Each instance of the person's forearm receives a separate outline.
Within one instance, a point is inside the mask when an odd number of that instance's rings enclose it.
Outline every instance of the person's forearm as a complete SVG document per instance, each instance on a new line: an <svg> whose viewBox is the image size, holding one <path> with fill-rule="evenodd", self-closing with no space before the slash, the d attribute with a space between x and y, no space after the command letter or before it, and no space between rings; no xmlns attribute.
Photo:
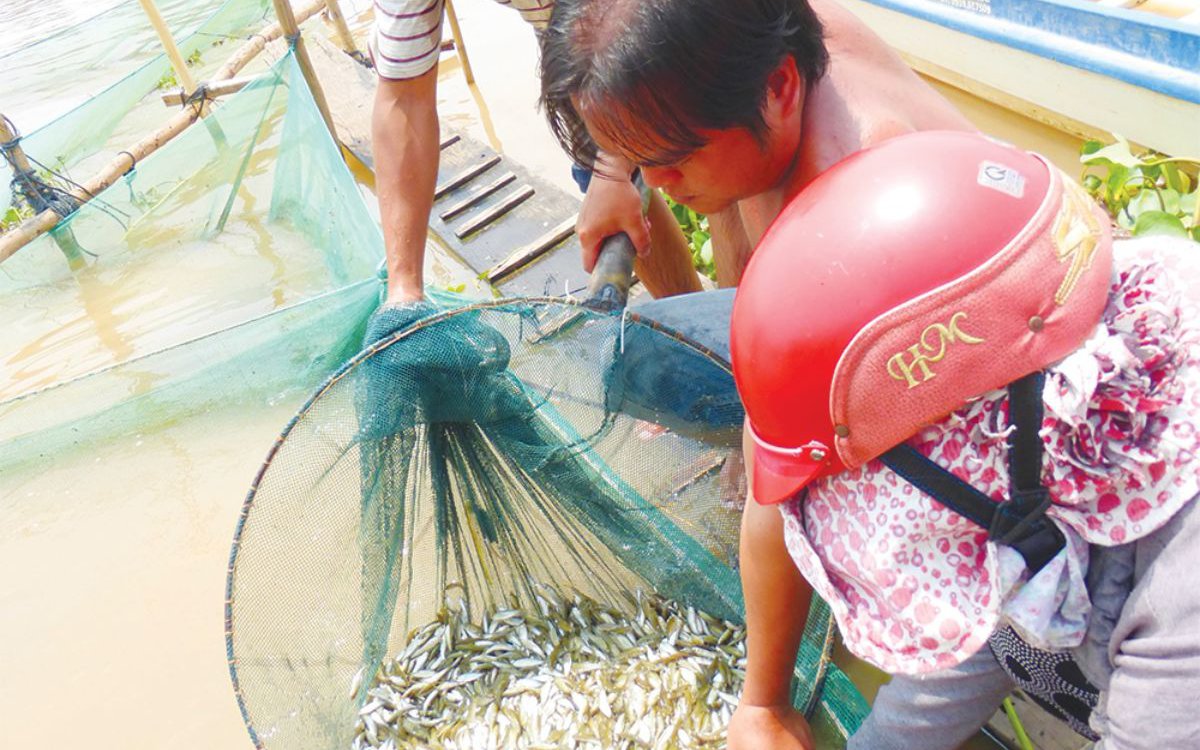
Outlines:
<svg viewBox="0 0 1200 750"><path fill-rule="evenodd" d="M784 542L782 517L777 506L761 506L752 496L747 499L743 515L740 542L740 568L746 607L747 643L747 668L742 697L742 703L763 706L790 705L790 690L794 665L808 612L812 590L791 559ZM747 475L752 476L751 460L752 452L747 448Z"/></svg>
<svg viewBox="0 0 1200 750"><path fill-rule="evenodd" d="M380 81L375 100L372 125L377 190L387 257L388 285L388 301L394 303L418 300L423 296L423 264L429 217L433 200L439 156L439 132L436 105L436 68L418 78L404 81Z"/></svg>

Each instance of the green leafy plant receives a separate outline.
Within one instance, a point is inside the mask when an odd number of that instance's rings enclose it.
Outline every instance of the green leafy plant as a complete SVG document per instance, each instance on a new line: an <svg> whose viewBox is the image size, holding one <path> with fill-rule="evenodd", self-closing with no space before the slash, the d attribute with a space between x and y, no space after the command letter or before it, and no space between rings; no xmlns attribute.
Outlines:
<svg viewBox="0 0 1200 750"><path fill-rule="evenodd" d="M1164 234L1200 240L1200 186L1197 177L1200 160L1193 158L1170 157L1151 151L1135 154L1127 140L1118 136L1115 142L1107 145L1099 141L1086 141L1081 150L1081 159L1084 169L1081 181L1090 194L1106 207L1118 225L1134 235Z"/></svg>
<svg viewBox="0 0 1200 750"><path fill-rule="evenodd" d="M680 225L689 246L694 267L709 278L715 280L715 266L713 256L712 240L707 217L692 210L686 206L676 203L668 197L664 196L673 214Z"/></svg>
<svg viewBox="0 0 1200 750"><path fill-rule="evenodd" d="M159 90L177 87L179 84L176 74L173 68L169 68L157 82L155 85Z"/></svg>
<svg viewBox="0 0 1200 750"><path fill-rule="evenodd" d="M170 67L156 83L156 88L160 90L179 86L177 75L173 67ZM200 49L195 49L184 61L187 67L191 68L202 62L202 55Z"/></svg>
<svg viewBox="0 0 1200 750"><path fill-rule="evenodd" d="M26 206L17 206L13 205L8 207L0 217L0 235L15 228L20 225L23 221L33 216L34 212Z"/></svg>

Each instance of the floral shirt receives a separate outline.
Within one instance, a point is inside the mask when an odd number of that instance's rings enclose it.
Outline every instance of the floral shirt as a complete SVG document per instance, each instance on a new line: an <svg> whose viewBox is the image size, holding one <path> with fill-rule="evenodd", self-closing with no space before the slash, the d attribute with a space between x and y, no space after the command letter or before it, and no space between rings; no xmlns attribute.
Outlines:
<svg viewBox="0 0 1200 750"><path fill-rule="evenodd" d="M1045 392L1043 481L1055 503L1048 512L1067 538L1065 549L1030 580L1018 552L988 541L986 532L905 482L878 460L811 484L805 494L781 507L788 550L797 565L831 607L850 651L890 673L926 673L954 666L979 650L999 623L1010 622L1030 644L1050 650L1075 646L1084 638L1090 606L1085 584L1089 544L1114 545L1135 541L1161 527L1200 491L1200 299L1200 245L1153 237L1116 243L1111 297L1102 322L1083 346L1048 369ZM909 444L999 502L1008 496L1006 390L987 393L913 436Z"/></svg>

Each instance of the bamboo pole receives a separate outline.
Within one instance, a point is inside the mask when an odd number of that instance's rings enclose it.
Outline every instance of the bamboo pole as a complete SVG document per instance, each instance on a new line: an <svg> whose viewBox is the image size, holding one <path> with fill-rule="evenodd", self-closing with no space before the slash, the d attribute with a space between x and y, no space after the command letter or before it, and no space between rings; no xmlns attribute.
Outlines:
<svg viewBox="0 0 1200 750"><path fill-rule="evenodd" d="M217 81L208 84L205 93L205 97L210 100L236 92L259 79L259 76L246 76ZM165 105L174 106L182 106L187 98L187 94L181 90L176 90L163 93L160 98Z"/></svg>
<svg viewBox="0 0 1200 750"><path fill-rule="evenodd" d="M185 94L189 95L196 90L196 83L171 33L153 0L138 0L154 28L175 72L177 80L183 88Z"/></svg>
<svg viewBox="0 0 1200 750"><path fill-rule="evenodd" d="M318 109L334 141L338 141L337 132L322 89L314 71L289 0L272 0L276 14L285 36L292 43L297 64L308 85Z"/></svg>
<svg viewBox="0 0 1200 750"><path fill-rule="evenodd" d="M474 84L475 80L466 49L457 17L452 4L451 0L445 0L445 10L446 16L450 23L452 35L455 43L455 47L460 60L467 84Z"/></svg>
<svg viewBox="0 0 1200 750"><path fill-rule="evenodd" d="M18 171L32 171L32 168L24 152L19 143L16 143L10 147L9 152ZM13 131L10 127L8 118L0 115L0 143L9 144L17 140L17 133Z"/></svg>
<svg viewBox="0 0 1200 750"><path fill-rule="evenodd" d="M333 26L338 43L342 50L356 59L361 59L362 55L357 48L345 17L341 12L338 0L325 0L325 17Z"/></svg>
<svg viewBox="0 0 1200 750"><path fill-rule="evenodd" d="M7 150L7 155L15 171L14 179L23 173L27 177L33 174L33 168L19 142L18 134L13 130L7 117L0 115L0 143L11 144ZM65 231L57 232L52 235L55 242L66 257L69 266L72 270L82 267L85 262L83 251L71 230L67 228ZM26 228L24 222L13 232L19 232ZM39 234L53 229L53 223L50 227L42 229ZM39 213L58 214L50 209ZM31 206L35 211L39 206L35 204ZM24 242L32 240L36 234ZM5 237L12 233L5 233Z"/></svg>
<svg viewBox="0 0 1200 750"><path fill-rule="evenodd" d="M179 112L157 131L122 152L89 181L71 192L82 204L87 202L130 170L136 164L175 137L198 119L203 102L194 102ZM0 236L0 263L10 257L34 239L52 229L65 217L52 210L47 209ZM273 23L257 34L236 51L214 77L214 81L231 78L270 43L284 34L281 23ZM315 0L294 16L293 23L301 23L324 9L324 0Z"/></svg>
<svg viewBox="0 0 1200 750"><path fill-rule="evenodd" d="M138 0L150 21L171 64L180 87L179 93L183 101L197 92L198 87L176 42L153 0ZM222 128L216 122L208 121L206 126L218 147L224 149L228 143ZM208 97L204 95L201 99L198 116L204 117L211 112L211 107L207 101Z"/></svg>

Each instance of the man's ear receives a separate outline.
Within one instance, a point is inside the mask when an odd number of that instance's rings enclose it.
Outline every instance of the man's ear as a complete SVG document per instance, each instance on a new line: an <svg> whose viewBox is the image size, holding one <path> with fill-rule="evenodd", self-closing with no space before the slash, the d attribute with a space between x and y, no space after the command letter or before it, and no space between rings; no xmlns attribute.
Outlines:
<svg viewBox="0 0 1200 750"><path fill-rule="evenodd" d="M780 62L767 78L767 93L764 111L764 118L769 126L781 125L792 120L802 107L804 98L804 81L798 70L795 60L791 55L785 55Z"/></svg>

